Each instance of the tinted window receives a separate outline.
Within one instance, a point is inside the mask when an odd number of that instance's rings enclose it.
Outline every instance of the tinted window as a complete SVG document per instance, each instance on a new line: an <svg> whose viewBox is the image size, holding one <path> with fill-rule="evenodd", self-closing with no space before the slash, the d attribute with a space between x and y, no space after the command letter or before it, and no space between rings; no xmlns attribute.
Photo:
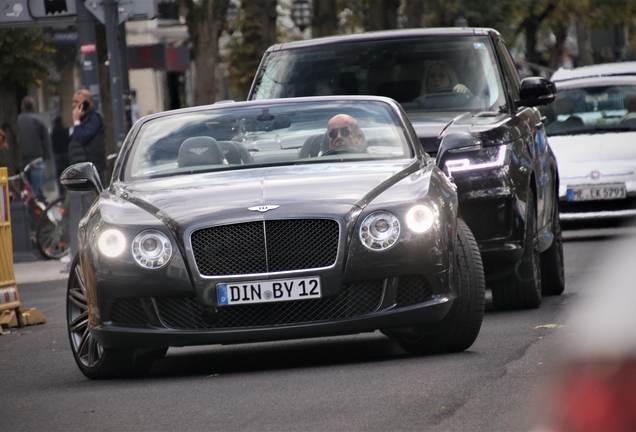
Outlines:
<svg viewBox="0 0 636 432"><path fill-rule="evenodd" d="M282 98L315 95L377 95L391 97L400 103L407 112L485 110L498 110L505 102L498 71L490 40L487 36L471 36L451 37L432 36L407 39L378 40L342 43L290 49L268 53L255 84L253 99ZM439 78L446 84L434 87L432 77Z"/></svg>

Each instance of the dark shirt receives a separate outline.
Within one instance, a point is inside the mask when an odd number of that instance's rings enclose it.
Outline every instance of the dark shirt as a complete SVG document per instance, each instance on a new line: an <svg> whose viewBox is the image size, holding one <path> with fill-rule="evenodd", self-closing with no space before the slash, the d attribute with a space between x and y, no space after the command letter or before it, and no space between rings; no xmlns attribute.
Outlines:
<svg viewBox="0 0 636 432"><path fill-rule="evenodd" d="M49 155L50 142L48 130L41 116L37 113L30 111L24 111L18 115L18 140L21 154L23 161L30 161L40 157L46 159Z"/></svg>
<svg viewBox="0 0 636 432"><path fill-rule="evenodd" d="M74 164L80 162L92 162L99 172L105 171L106 167L105 129L101 115L90 105L83 114L80 120L80 124L75 125L73 131L69 145L68 155L70 164Z"/></svg>
<svg viewBox="0 0 636 432"><path fill-rule="evenodd" d="M51 137L53 153L58 154L66 154L68 151L69 142L70 142L69 128L67 128L62 125L55 125L52 129L51 133Z"/></svg>

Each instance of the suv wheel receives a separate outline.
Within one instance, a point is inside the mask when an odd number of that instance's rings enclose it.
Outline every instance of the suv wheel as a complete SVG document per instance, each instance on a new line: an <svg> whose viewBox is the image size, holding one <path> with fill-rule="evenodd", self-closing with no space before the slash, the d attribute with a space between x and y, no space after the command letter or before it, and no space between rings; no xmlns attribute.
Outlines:
<svg viewBox="0 0 636 432"><path fill-rule="evenodd" d="M492 282L492 290L493 304L496 309L525 309L538 308L541 303L541 269L534 196L533 190L529 190L526 205L526 226L523 257L516 264L511 274Z"/></svg>
<svg viewBox="0 0 636 432"><path fill-rule="evenodd" d="M552 226L554 237L552 244L548 249L541 254L542 293L547 296L560 295L564 292L565 284L563 242L558 207L555 207L553 214Z"/></svg>

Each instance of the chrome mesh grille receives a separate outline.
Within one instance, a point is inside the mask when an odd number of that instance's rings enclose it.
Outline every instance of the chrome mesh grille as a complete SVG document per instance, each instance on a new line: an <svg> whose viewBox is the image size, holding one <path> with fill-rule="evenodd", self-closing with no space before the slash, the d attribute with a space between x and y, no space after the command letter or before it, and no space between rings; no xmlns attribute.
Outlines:
<svg viewBox="0 0 636 432"><path fill-rule="evenodd" d="M113 323L122 325L133 326L144 326L149 323L147 316L142 306L139 298L123 298L117 300L113 306L110 313L110 319Z"/></svg>
<svg viewBox="0 0 636 432"><path fill-rule="evenodd" d="M191 236L192 246L197 267L202 275L211 276L264 273L327 267L335 263L338 248L339 228L337 221L321 219L298 219L294 220L270 220L204 228L193 232Z"/></svg>
<svg viewBox="0 0 636 432"><path fill-rule="evenodd" d="M364 315L378 310L382 297L384 286L384 279L346 285L339 296L320 299L220 307L215 313L207 313L195 297L168 297L155 299L161 320L167 327L177 329L196 329L205 328L210 329L255 327L324 321Z"/></svg>
<svg viewBox="0 0 636 432"><path fill-rule="evenodd" d="M395 303L399 305L413 304L428 300L433 294L431 286L425 277L420 275L411 275L407 276L400 276Z"/></svg>

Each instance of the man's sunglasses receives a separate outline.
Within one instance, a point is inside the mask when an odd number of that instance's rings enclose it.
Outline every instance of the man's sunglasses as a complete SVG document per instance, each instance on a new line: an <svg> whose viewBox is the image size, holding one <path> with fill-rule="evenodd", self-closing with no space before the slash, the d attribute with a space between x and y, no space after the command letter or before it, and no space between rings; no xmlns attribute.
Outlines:
<svg viewBox="0 0 636 432"><path fill-rule="evenodd" d="M329 138L333 140L337 138L340 130L340 135L344 138L350 137L351 133L349 127L344 127L340 129L333 129L328 132L328 134Z"/></svg>

